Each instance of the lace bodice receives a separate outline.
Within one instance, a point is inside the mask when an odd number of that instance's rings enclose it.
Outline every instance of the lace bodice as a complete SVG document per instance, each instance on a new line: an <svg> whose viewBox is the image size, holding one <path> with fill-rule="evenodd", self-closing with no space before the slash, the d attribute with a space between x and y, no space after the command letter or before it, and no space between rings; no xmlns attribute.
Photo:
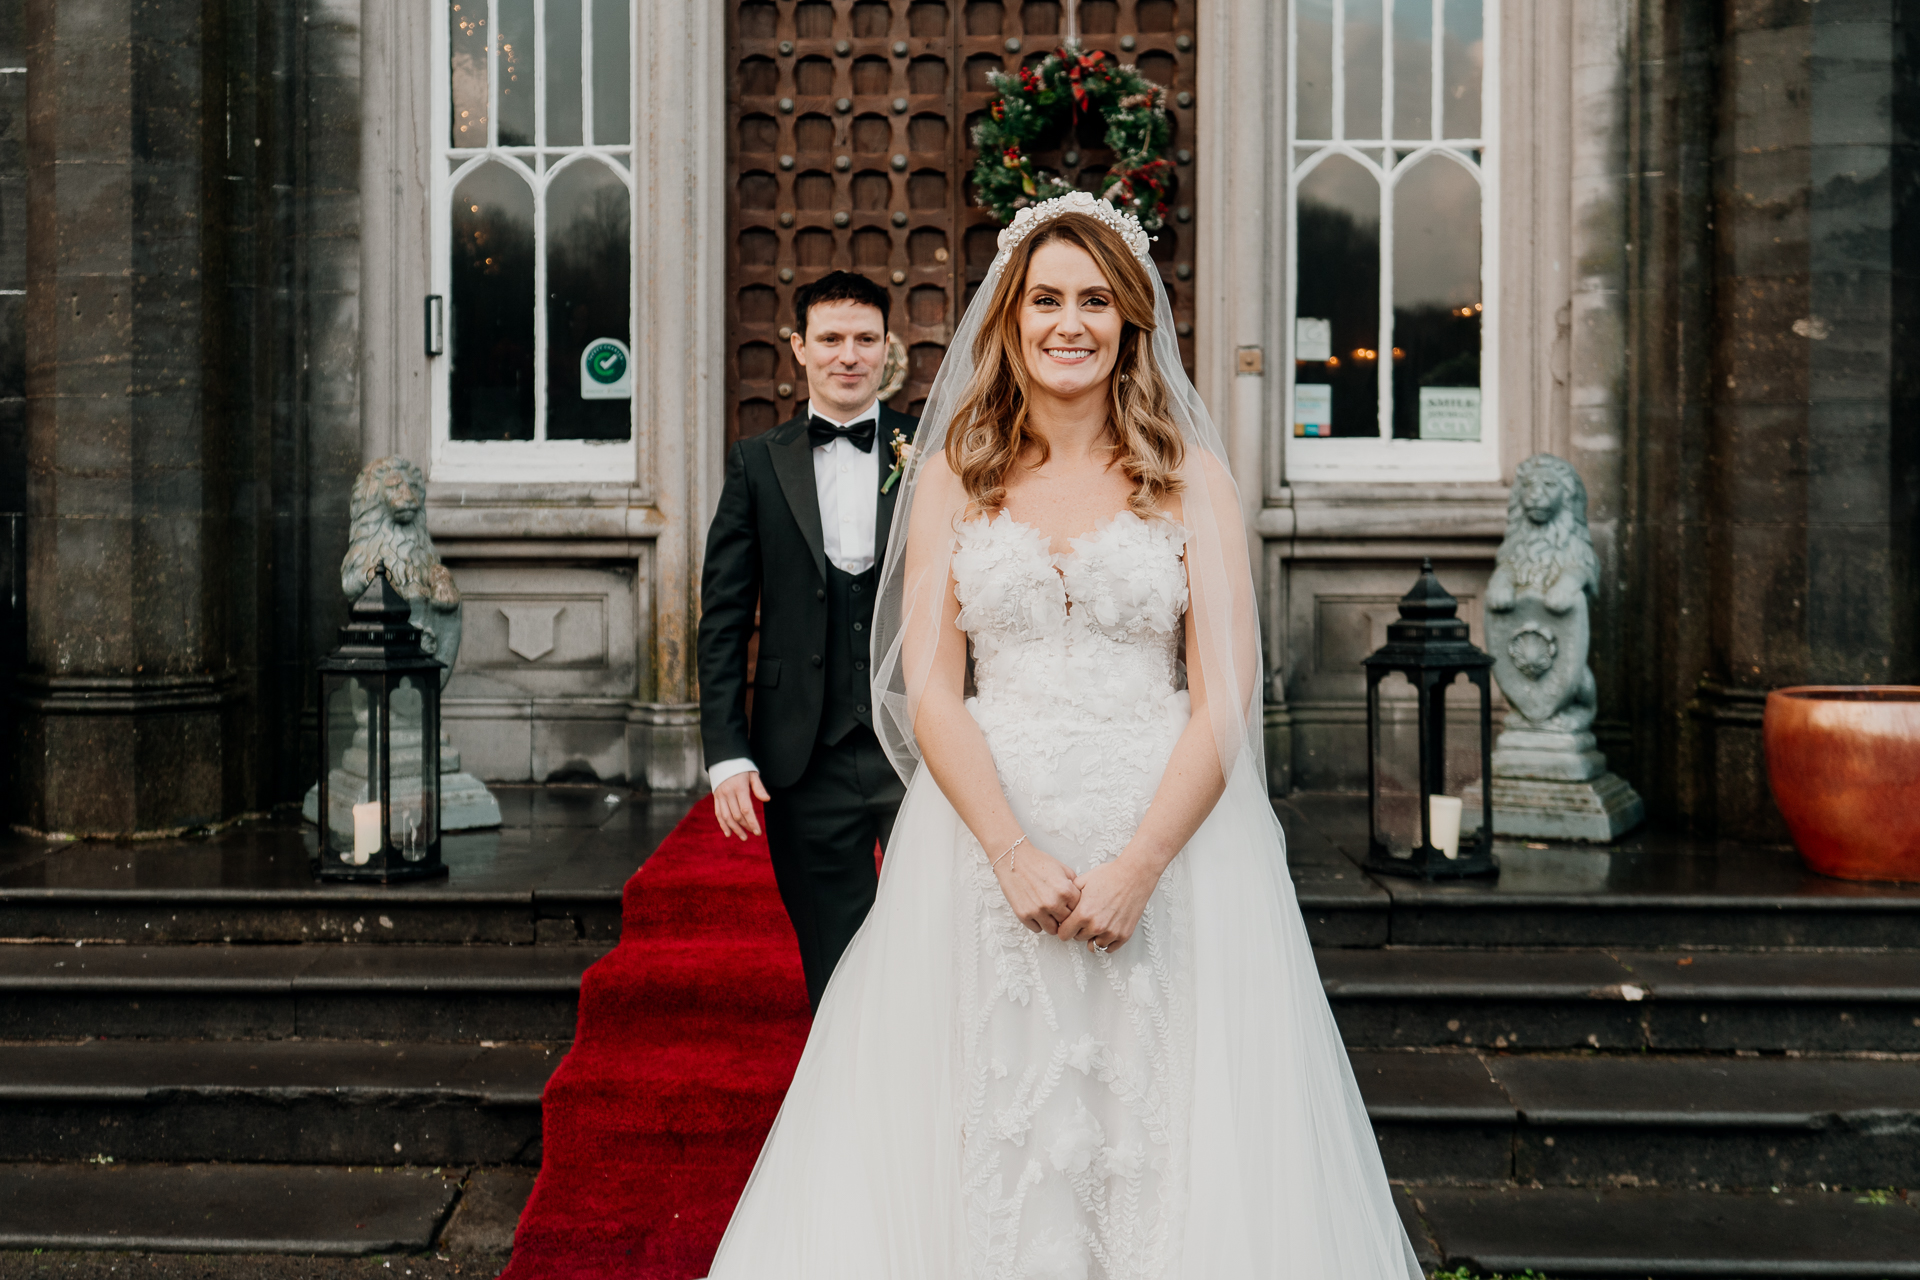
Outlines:
<svg viewBox="0 0 1920 1280"><path fill-rule="evenodd" d="M960 608L957 623L973 641L977 714L991 738L1011 721L1045 722L1050 735L1069 725L1083 732L1126 732L1130 726L1165 717L1166 700L1185 683L1178 660L1181 619L1188 603L1182 554L1187 533L1177 523L1121 512L1085 536L1072 539L1069 554L1053 555L1044 534L1005 515L961 525L952 565Z"/></svg>

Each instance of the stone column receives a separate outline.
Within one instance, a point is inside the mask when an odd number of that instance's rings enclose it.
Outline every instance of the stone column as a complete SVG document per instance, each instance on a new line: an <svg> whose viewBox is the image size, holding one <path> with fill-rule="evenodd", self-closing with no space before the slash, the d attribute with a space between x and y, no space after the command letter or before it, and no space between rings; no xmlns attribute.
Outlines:
<svg viewBox="0 0 1920 1280"><path fill-rule="evenodd" d="M1920 586L1914 574L1915 505L1920 489L1905 327L1912 319L1905 264L1916 209L1910 124L1897 118L1916 72L1911 31L1888 10L1760 7L1730 10L1715 159L1715 214L1720 260L1710 453L1714 538L1711 658L1695 707L1708 728L1705 765L1718 833L1736 838L1784 840L1787 834L1769 794L1759 734L1765 691L1788 684L1911 682L1920 672Z"/></svg>
<svg viewBox="0 0 1920 1280"><path fill-rule="evenodd" d="M670 0L640 0L635 37L639 131L635 141L635 261L640 284L634 327L635 386L648 389L637 416L638 489L661 516L652 565L653 643L651 685L629 713L629 757L645 763L647 785L658 791L685 791L701 785L695 644L702 551L723 467L725 335L725 56L724 13L719 6Z"/></svg>
<svg viewBox="0 0 1920 1280"><path fill-rule="evenodd" d="M1197 30L1199 120L1217 123L1184 142L1198 153L1195 316L1197 385L1223 437L1245 515L1261 616L1268 676L1263 728L1269 789L1276 795L1291 791L1292 723L1285 686L1287 562L1267 532L1264 508L1281 500L1284 490L1284 396L1282 319L1286 305L1285 242L1287 84L1273 69L1286 66L1287 11L1264 0L1218 0L1202 5Z"/></svg>
<svg viewBox="0 0 1920 1280"><path fill-rule="evenodd" d="M1915 242L1914 25L1897 6L1719 6L1703 0L1652 0L1641 7L1636 239L1648 251L1636 293L1632 587L1636 636L1632 696L1655 767L1651 807L1704 833L1744 841L1784 842L1788 836L1770 797L1760 736L1766 691L1790 684L1910 682L1920 677L1920 574L1916 574L1920 472L1907 337L1915 302L1907 259Z"/></svg>
<svg viewBox="0 0 1920 1280"><path fill-rule="evenodd" d="M131 0L28 0L27 555L27 655L21 676L20 809L15 819L35 829L88 833L126 833L196 826L227 817L246 793L246 751L228 751L237 716L222 594L227 515L220 398L209 374L218 369L217 232L209 226L223 110L222 83L207 17L198 4L143 5Z"/></svg>
<svg viewBox="0 0 1920 1280"><path fill-rule="evenodd" d="M1623 504L1627 388L1628 260L1635 249L1628 224L1629 41L1632 22L1631 0L1580 0L1571 7L1570 173L1571 197L1567 365L1569 410L1565 440L1552 443L1580 474L1590 493L1589 525L1601 571L1591 655L1602 701L1592 728L1604 749L1630 774L1640 772L1628 755L1627 713L1620 691L1619 525Z"/></svg>

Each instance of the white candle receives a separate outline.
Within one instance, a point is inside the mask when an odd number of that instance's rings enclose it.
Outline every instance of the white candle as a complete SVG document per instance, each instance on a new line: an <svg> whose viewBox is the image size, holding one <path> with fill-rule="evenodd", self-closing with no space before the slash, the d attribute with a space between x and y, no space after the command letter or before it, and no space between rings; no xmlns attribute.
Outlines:
<svg viewBox="0 0 1920 1280"><path fill-rule="evenodd" d="M354 825L354 843L351 861L356 865L365 865L381 846L381 805L378 800L352 805Z"/></svg>
<svg viewBox="0 0 1920 1280"><path fill-rule="evenodd" d="M1443 795L1432 795L1430 799L1430 823L1433 846L1441 851L1449 859L1457 858L1463 803L1461 798Z"/></svg>

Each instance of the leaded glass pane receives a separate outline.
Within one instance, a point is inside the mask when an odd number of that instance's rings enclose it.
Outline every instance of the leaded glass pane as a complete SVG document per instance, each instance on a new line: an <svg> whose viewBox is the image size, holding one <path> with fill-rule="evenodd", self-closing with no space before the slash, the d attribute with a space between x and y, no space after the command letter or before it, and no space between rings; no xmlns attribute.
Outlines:
<svg viewBox="0 0 1920 1280"><path fill-rule="evenodd" d="M601 146L628 144L631 137L630 117L629 0L592 0L593 34L592 64L593 76L592 102L593 116L592 141Z"/></svg>
<svg viewBox="0 0 1920 1280"><path fill-rule="evenodd" d="M1296 317L1296 405L1294 433L1301 436L1375 436L1379 435L1378 390L1380 194L1377 179L1356 160L1338 154L1329 156L1300 183L1297 208L1298 285Z"/></svg>
<svg viewBox="0 0 1920 1280"><path fill-rule="evenodd" d="M450 96L449 145L458 148L478 148L488 145L489 92L487 42L489 36L486 0L453 0L448 9L450 56Z"/></svg>
<svg viewBox="0 0 1920 1280"><path fill-rule="evenodd" d="M1382 90L1383 0L1345 0L1343 32L1344 40L1345 118L1342 138L1371 139L1382 137Z"/></svg>
<svg viewBox="0 0 1920 1280"><path fill-rule="evenodd" d="M479 165L460 182L452 196L450 435L453 440L530 440L534 438L534 203L532 190L518 173L498 162Z"/></svg>
<svg viewBox="0 0 1920 1280"><path fill-rule="evenodd" d="M1394 118L1393 137L1401 140L1430 138L1433 129L1432 108L1432 27L1434 15L1434 0L1395 0L1393 15Z"/></svg>
<svg viewBox="0 0 1920 1280"><path fill-rule="evenodd" d="M1432 154L1398 176L1394 192L1393 273L1394 436L1404 438L1477 440L1480 434L1481 270L1481 190L1472 171L1448 154Z"/></svg>
<svg viewBox="0 0 1920 1280"><path fill-rule="evenodd" d="M531 146L535 141L537 54L533 0L496 0L500 28L495 71L498 93L498 145L506 147Z"/></svg>
<svg viewBox="0 0 1920 1280"><path fill-rule="evenodd" d="M1443 136L1455 138L1477 138L1482 130L1481 94L1485 55L1484 24L1481 0L1445 0L1443 48Z"/></svg>
<svg viewBox="0 0 1920 1280"><path fill-rule="evenodd" d="M582 159L555 174L547 190L548 439L623 440L630 436L631 398L591 398L593 373L583 367L582 358L590 346L606 338L630 346L630 198L624 182L606 165ZM601 357L610 362L618 357L608 352Z"/></svg>
<svg viewBox="0 0 1920 1280"><path fill-rule="evenodd" d="M1331 0L1301 0L1295 7L1297 29L1296 136L1305 139L1325 140L1333 136L1332 111L1332 53L1333 12Z"/></svg>
<svg viewBox="0 0 1920 1280"><path fill-rule="evenodd" d="M580 0L546 0L544 13L546 106L545 143L549 146L578 146L584 142L583 112L582 13Z"/></svg>

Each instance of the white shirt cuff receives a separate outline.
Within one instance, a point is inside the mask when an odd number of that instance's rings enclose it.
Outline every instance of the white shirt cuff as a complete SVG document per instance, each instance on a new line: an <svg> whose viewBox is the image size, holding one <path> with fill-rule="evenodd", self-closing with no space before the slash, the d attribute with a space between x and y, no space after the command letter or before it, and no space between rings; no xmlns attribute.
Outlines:
<svg viewBox="0 0 1920 1280"><path fill-rule="evenodd" d="M750 772L758 772L757 766L749 757L739 757L726 760L712 765L708 770L711 789L715 790L728 779L738 775Z"/></svg>

